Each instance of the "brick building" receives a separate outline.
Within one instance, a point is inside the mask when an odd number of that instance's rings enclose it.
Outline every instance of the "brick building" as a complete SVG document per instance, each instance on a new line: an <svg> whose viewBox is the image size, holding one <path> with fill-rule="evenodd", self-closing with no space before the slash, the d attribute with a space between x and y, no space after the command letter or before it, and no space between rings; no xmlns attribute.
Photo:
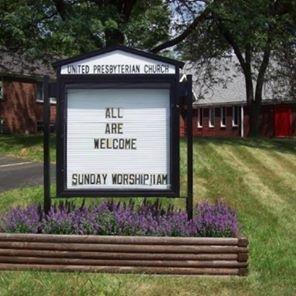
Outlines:
<svg viewBox="0 0 296 296"><path fill-rule="evenodd" d="M193 89L195 100L193 104L193 132L194 136L210 137L247 137L249 134L249 112L245 97L245 84L243 75L240 70L236 57L230 56L219 60L211 71L207 71L204 66L200 66L194 63L186 63L183 73L192 74L193 80ZM273 81L269 80L264 84L262 108L261 109L261 124L260 131L262 136L267 137L285 137L296 136L296 101L295 96L291 97L287 83L282 81ZM184 118L181 118L181 134L184 134Z"/></svg>
<svg viewBox="0 0 296 296"><path fill-rule="evenodd" d="M48 75L52 79L54 78L55 74L51 67L39 61L31 61L23 55L16 54L3 50L0 53L0 133L10 132L13 133L35 133L42 127L43 107L43 87L42 80L44 75ZM54 97L51 100L51 121L54 125L56 109Z"/></svg>

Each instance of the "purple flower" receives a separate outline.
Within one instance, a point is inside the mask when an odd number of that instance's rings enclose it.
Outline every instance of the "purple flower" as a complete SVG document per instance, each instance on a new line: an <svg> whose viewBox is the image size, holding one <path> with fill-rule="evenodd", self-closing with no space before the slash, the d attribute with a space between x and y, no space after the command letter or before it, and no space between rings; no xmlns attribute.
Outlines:
<svg viewBox="0 0 296 296"><path fill-rule="evenodd" d="M153 203L149 203L145 200L140 206L136 206L133 202L124 203L104 202L96 206L87 207L83 204L79 208L72 203L67 202L52 206L48 214L45 214L40 207L35 205L24 208L16 207L1 218L2 231L7 232L42 233L54 234L121 235L173 236L188 236L229 237L238 235L238 224L235 212L226 205L220 201L215 204L202 203L196 206L194 216L192 220L188 221L186 212L181 210L177 210L170 206L166 208L162 206L159 202Z"/></svg>
<svg viewBox="0 0 296 296"><path fill-rule="evenodd" d="M40 209L37 205L33 205L25 208L16 207L9 212L2 218L1 229L6 232L27 233L38 233L40 229L39 230L40 222Z"/></svg>
<svg viewBox="0 0 296 296"><path fill-rule="evenodd" d="M201 204L196 207L196 214L194 215L193 222L197 232L198 236L218 237L222 236L229 237L238 235L238 224L236 214L233 210L226 205L219 201L213 205L206 203Z"/></svg>

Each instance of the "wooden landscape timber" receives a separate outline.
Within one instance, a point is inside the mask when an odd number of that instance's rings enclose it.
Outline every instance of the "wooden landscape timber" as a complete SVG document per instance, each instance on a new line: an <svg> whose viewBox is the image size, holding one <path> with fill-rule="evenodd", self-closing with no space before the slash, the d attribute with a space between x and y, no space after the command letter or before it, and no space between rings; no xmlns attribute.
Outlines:
<svg viewBox="0 0 296 296"><path fill-rule="evenodd" d="M214 238L158 237L122 236L64 235L30 234L18 234L0 233L0 270L33 270L74 272L72 271L88 272L129 273L205 275L246 275L248 268L248 240L244 238Z"/></svg>

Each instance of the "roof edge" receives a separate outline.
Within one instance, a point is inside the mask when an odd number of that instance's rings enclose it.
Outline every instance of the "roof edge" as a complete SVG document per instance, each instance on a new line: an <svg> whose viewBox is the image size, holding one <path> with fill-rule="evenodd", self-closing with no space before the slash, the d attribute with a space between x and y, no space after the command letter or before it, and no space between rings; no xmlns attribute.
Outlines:
<svg viewBox="0 0 296 296"><path fill-rule="evenodd" d="M216 108L225 106L246 106L248 102L244 101L228 101L230 102L226 102L208 103L204 103L198 104L197 102L193 102L193 107L194 109L199 108L207 108L216 107ZM287 104L296 104L296 101L294 100L280 100L268 99L264 99L266 100L262 100L262 105L268 105Z"/></svg>
<svg viewBox="0 0 296 296"><path fill-rule="evenodd" d="M14 72L6 72L0 71L0 77L4 78L8 78L25 79L37 81L43 81L43 77L46 75L38 74L25 74ZM52 75L47 75L47 76L49 76L50 81L55 81L56 79L56 77Z"/></svg>

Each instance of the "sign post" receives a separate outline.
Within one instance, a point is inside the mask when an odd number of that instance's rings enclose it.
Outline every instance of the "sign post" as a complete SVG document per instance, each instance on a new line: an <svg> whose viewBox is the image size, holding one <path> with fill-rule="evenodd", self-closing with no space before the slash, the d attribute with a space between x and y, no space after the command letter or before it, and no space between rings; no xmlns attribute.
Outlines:
<svg viewBox="0 0 296 296"><path fill-rule="evenodd" d="M44 182L44 210L47 214L50 209L51 205L50 184L50 148L49 144L50 140L50 109L49 86L49 77L44 75L43 84L43 126L44 124L43 129L44 134L43 138L44 160L43 170Z"/></svg>
<svg viewBox="0 0 296 296"><path fill-rule="evenodd" d="M187 74L186 100L186 104L187 110L186 116L187 124L187 130L186 128L187 136L187 188L186 207L188 218L188 219L192 219L193 215L193 146L192 123L192 76Z"/></svg>
<svg viewBox="0 0 296 296"><path fill-rule="evenodd" d="M62 61L56 63L58 80L57 125L57 195L61 197L179 197L180 193L179 158L179 113L180 97L179 68L183 66L182 62L125 47L117 46ZM191 179L188 174L188 193L187 204L188 216L192 217L192 169L191 165ZM188 138L188 145L192 145L192 138ZM192 162L188 153L188 166ZM190 91L187 99L192 100ZM192 112L190 107L187 112ZM192 153L192 148L187 152Z"/></svg>

